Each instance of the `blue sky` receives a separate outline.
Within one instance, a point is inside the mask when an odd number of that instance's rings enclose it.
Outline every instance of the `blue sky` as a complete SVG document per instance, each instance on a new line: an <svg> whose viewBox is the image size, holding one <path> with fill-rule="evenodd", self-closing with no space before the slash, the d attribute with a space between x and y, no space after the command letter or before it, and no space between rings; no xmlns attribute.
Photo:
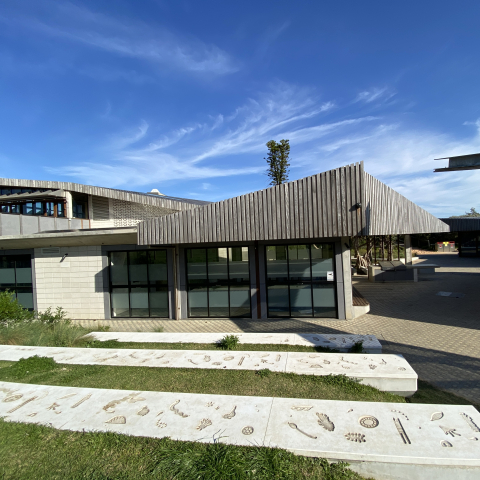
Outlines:
<svg viewBox="0 0 480 480"><path fill-rule="evenodd" d="M269 186L265 171L266 141L287 138L291 143L291 180L362 160L366 170L438 216L459 214L473 206L480 210L480 171L433 174L433 168L446 165L433 158L480 152L480 1L349 1L323 2L251 1L235 2L215 1L109 0L81 1L3 0L0 4L0 177L62 180L141 191L157 188L165 194L216 201Z"/></svg>

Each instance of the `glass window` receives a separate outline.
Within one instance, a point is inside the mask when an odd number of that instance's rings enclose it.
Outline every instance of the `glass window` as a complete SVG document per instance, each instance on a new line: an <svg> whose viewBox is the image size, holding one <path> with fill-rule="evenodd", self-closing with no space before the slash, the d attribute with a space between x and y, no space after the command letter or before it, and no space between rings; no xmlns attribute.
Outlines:
<svg viewBox="0 0 480 480"><path fill-rule="evenodd" d="M0 291L10 290L15 293L16 297L24 308L33 309L33 299L32 278L31 259L31 255L2 255L0 258Z"/></svg>
<svg viewBox="0 0 480 480"><path fill-rule="evenodd" d="M169 311L167 265L167 257L166 250L158 250L154 251L110 252L110 284L112 317L169 317Z"/></svg>
<svg viewBox="0 0 480 480"><path fill-rule="evenodd" d="M327 272L334 270L333 244L308 244L304 245L278 245L266 247L267 299L268 317L336 317L335 285L327 281Z"/></svg>
<svg viewBox="0 0 480 480"><path fill-rule="evenodd" d="M187 267L188 299L188 317L250 317L250 287L248 253L248 247L215 247L217 248L191 249L186 250Z"/></svg>
<svg viewBox="0 0 480 480"><path fill-rule="evenodd" d="M127 252L112 252L110 255L110 279L112 285L128 285L128 275L127 256Z"/></svg>
<svg viewBox="0 0 480 480"><path fill-rule="evenodd" d="M33 203L31 202L29 202L23 205L23 214L26 215L33 215Z"/></svg>
<svg viewBox="0 0 480 480"><path fill-rule="evenodd" d="M63 217L65 216L65 212L64 205L63 203L58 203L57 206L57 216L59 217Z"/></svg>
<svg viewBox="0 0 480 480"><path fill-rule="evenodd" d="M88 199L87 195L75 193L74 195L72 192L72 213L74 218L81 218L85 219L88 218Z"/></svg>
<svg viewBox="0 0 480 480"><path fill-rule="evenodd" d="M144 251L133 252L129 252L129 276L131 285L144 285L148 284L147 257L147 253L148 252Z"/></svg>

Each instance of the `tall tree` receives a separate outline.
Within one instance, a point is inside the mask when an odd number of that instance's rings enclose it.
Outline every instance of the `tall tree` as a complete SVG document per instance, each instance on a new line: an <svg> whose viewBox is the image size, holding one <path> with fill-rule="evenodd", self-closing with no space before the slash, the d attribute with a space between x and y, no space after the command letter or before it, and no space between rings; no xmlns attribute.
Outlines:
<svg viewBox="0 0 480 480"><path fill-rule="evenodd" d="M476 211L476 210L473 206L470 210L470 212L465 212L465 214L463 215L449 217L451 218L455 218L474 217L480 217L480 213Z"/></svg>
<svg viewBox="0 0 480 480"><path fill-rule="evenodd" d="M269 168L268 166L267 175L271 178L270 185L279 185L288 181L289 165L290 167L289 160L290 149L289 140L282 139L279 143L273 140L267 142L268 152L267 158L263 158L267 161Z"/></svg>

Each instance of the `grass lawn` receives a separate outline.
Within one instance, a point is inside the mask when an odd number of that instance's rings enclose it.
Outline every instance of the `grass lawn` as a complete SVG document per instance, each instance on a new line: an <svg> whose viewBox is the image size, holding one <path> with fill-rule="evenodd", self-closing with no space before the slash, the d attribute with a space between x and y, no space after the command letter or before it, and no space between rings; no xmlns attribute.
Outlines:
<svg viewBox="0 0 480 480"><path fill-rule="evenodd" d="M57 364L51 359L42 363L37 356L15 362L0 361L0 381L79 387L174 392L256 396L268 396L297 398L405 403L405 398L396 395L380 391L372 387L359 384L344 376L325 376L299 375L291 373L279 373L262 370L258 373L254 371L240 370L213 370L174 368L133 367L123 366Z"/></svg>
<svg viewBox="0 0 480 480"><path fill-rule="evenodd" d="M86 433L56 430L45 426L5 422L0 419L0 478L4 480L59 479L63 480L74 479L111 480L115 479L224 480L263 479L308 480L362 480L363 478L347 468L345 464L329 464L326 460L297 456L284 450L261 447L243 447L220 444L206 444L129 436L112 433Z"/></svg>

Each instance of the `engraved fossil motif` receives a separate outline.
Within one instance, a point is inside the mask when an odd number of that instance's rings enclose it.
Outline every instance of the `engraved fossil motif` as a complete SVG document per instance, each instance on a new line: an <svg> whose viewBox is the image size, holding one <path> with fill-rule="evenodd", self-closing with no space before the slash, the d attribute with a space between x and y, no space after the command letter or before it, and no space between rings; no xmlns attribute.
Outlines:
<svg viewBox="0 0 480 480"><path fill-rule="evenodd" d="M354 433L350 433L350 432L344 435L347 440L359 443L365 443L366 441L365 436L364 434Z"/></svg>
<svg viewBox="0 0 480 480"><path fill-rule="evenodd" d="M332 422L326 414L320 413L316 413L316 414L318 418L318 424L328 431L334 431L335 427L334 423Z"/></svg>
<svg viewBox="0 0 480 480"><path fill-rule="evenodd" d="M373 370L377 368L377 366L373 364L371 364L370 363L369 368Z"/></svg>
<svg viewBox="0 0 480 480"><path fill-rule="evenodd" d="M128 395L127 396L117 400L113 400L103 407L103 410L107 411L112 409L117 405L125 401L128 403L133 403L146 400L145 399L145 398L140 397L136 398L140 393L132 393ZM85 400L81 400L81 402L83 401Z"/></svg>
<svg viewBox="0 0 480 480"><path fill-rule="evenodd" d="M440 419L444 416L443 412L434 412L431 416L431 421L441 420Z"/></svg>
<svg viewBox="0 0 480 480"><path fill-rule="evenodd" d="M342 338L342 342L345 343L346 343L346 342L345 338Z"/></svg>
<svg viewBox="0 0 480 480"><path fill-rule="evenodd" d="M215 404L212 402L208 402L208 403L204 405L207 407L211 407Z"/></svg>
<svg viewBox="0 0 480 480"><path fill-rule="evenodd" d="M319 364L312 364L311 363L310 368L318 368L322 369L323 367Z"/></svg>
<svg viewBox="0 0 480 480"><path fill-rule="evenodd" d="M197 365L199 364L195 362L191 359L188 359L188 363L189 362L195 365Z"/></svg>
<svg viewBox="0 0 480 480"><path fill-rule="evenodd" d="M464 413L460 413L460 415L466 422L474 432L480 432L480 428L475 424L472 418Z"/></svg>
<svg viewBox="0 0 480 480"><path fill-rule="evenodd" d="M461 436L460 434L456 432L456 429L452 428L445 427L441 425L438 426L444 431L445 435L450 435L453 437L457 436Z"/></svg>
<svg viewBox="0 0 480 480"><path fill-rule="evenodd" d="M343 365L340 366L345 369L350 369L350 367Z"/></svg>
<svg viewBox="0 0 480 480"><path fill-rule="evenodd" d="M218 409L221 407L217 406L215 408L216 410L220 410Z"/></svg>
<svg viewBox="0 0 480 480"><path fill-rule="evenodd" d="M165 411L161 411L155 416L157 417L163 414L164 412Z"/></svg>
<svg viewBox="0 0 480 480"><path fill-rule="evenodd" d="M168 361L164 361L160 363L162 364L167 364L171 362L167 360Z"/></svg>
<svg viewBox="0 0 480 480"><path fill-rule="evenodd" d="M390 411L396 413L397 413L405 417L406 420L409 420L407 416L407 415L400 411L394 409Z"/></svg>
<svg viewBox="0 0 480 480"><path fill-rule="evenodd" d="M205 362L210 362L211 358L210 356L206 355L205 355L203 359Z"/></svg>
<svg viewBox="0 0 480 480"><path fill-rule="evenodd" d="M59 398L59 400L62 399L64 399L72 397L78 394L76 393L70 393L72 394L68 394L63 396Z"/></svg>
<svg viewBox="0 0 480 480"><path fill-rule="evenodd" d="M261 357L259 358L265 358L269 356L271 354L264 354L259 356Z"/></svg>
<svg viewBox="0 0 480 480"><path fill-rule="evenodd" d="M353 411L353 409L350 409L346 412L349 413Z"/></svg>
<svg viewBox="0 0 480 480"><path fill-rule="evenodd" d="M242 434L246 435L250 435L254 432L254 428L250 426L247 426L242 429Z"/></svg>
<svg viewBox="0 0 480 480"><path fill-rule="evenodd" d="M331 362L327 360L323 360L323 363L326 364L330 364Z"/></svg>
<svg viewBox="0 0 480 480"><path fill-rule="evenodd" d="M197 426L196 429L200 431L206 428L211 425L212 425L212 421L209 419L205 418L201 420Z"/></svg>
<svg viewBox="0 0 480 480"><path fill-rule="evenodd" d="M160 359L164 357L165 355L165 353L160 356L154 358L156 359Z"/></svg>
<svg viewBox="0 0 480 480"><path fill-rule="evenodd" d="M135 353L129 354L130 357L134 359L138 359L139 358L134 355L138 352L133 352Z"/></svg>
<svg viewBox="0 0 480 480"><path fill-rule="evenodd" d="M411 443L401 423L399 418L393 418L393 420L398 432L404 443L405 444L411 444Z"/></svg>
<svg viewBox="0 0 480 480"><path fill-rule="evenodd" d="M276 362L279 362L281 358L281 355L277 355L276 358Z"/></svg>
<svg viewBox="0 0 480 480"><path fill-rule="evenodd" d="M23 397L23 394L16 394L14 395L10 395L3 399L3 402L12 402L17 400Z"/></svg>
<svg viewBox="0 0 480 480"><path fill-rule="evenodd" d="M167 425L166 423L162 422L159 420L156 424L157 427L161 428L165 428Z"/></svg>
<svg viewBox="0 0 480 480"><path fill-rule="evenodd" d="M234 356L227 356L226 358L225 356L223 360L225 361L229 361L234 359Z"/></svg>
<svg viewBox="0 0 480 480"><path fill-rule="evenodd" d="M476 437L469 437L469 440L476 441L478 441L478 438Z"/></svg>
<svg viewBox="0 0 480 480"><path fill-rule="evenodd" d="M144 405L137 413L137 415L142 416L143 416L147 415L150 411L148 407L148 406Z"/></svg>
<svg viewBox="0 0 480 480"><path fill-rule="evenodd" d="M312 337L312 339L316 341L320 341L321 340L317 337Z"/></svg>
<svg viewBox="0 0 480 480"><path fill-rule="evenodd" d="M47 406L47 410L56 410L57 407L60 407L60 405L55 402L53 403L48 408Z"/></svg>
<svg viewBox="0 0 480 480"><path fill-rule="evenodd" d="M33 412L27 415L28 417L32 417L36 416L38 412Z"/></svg>
<svg viewBox="0 0 480 480"><path fill-rule="evenodd" d="M442 441L441 442L441 446L444 447L453 447L453 445L449 442L444 440Z"/></svg>
<svg viewBox="0 0 480 480"><path fill-rule="evenodd" d="M366 428L376 428L379 424L379 422L377 418L372 416L363 416L359 418L359 421L360 425Z"/></svg>
<svg viewBox="0 0 480 480"><path fill-rule="evenodd" d="M28 399L26 400L17 406L8 411L7 413L12 413L19 409L25 405L37 399L37 396L35 396Z"/></svg>
<svg viewBox="0 0 480 480"><path fill-rule="evenodd" d="M387 363L387 361L386 363L384 359L381 359L383 360L379 363L382 365L386 365Z"/></svg>
<svg viewBox="0 0 480 480"><path fill-rule="evenodd" d="M406 368L402 367L399 367L398 370L402 371L406 371Z"/></svg>
<svg viewBox="0 0 480 480"><path fill-rule="evenodd" d="M228 419L232 419L236 414L236 406L234 406L232 410L228 413L224 415L223 414L223 418Z"/></svg>
<svg viewBox="0 0 480 480"><path fill-rule="evenodd" d="M301 405L297 406L293 406L292 405L291 410L300 411L308 411L314 407L312 406Z"/></svg>
<svg viewBox="0 0 480 480"><path fill-rule="evenodd" d="M126 417L124 416L116 416L104 422L106 423L113 424L126 424Z"/></svg>
<svg viewBox="0 0 480 480"><path fill-rule="evenodd" d="M336 337L330 337L329 340L336 340Z"/></svg>
<svg viewBox="0 0 480 480"><path fill-rule="evenodd" d="M214 365L221 365L221 362L215 362L211 363Z"/></svg>
<svg viewBox="0 0 480 480"><path fill-rule="evenodd" d="M100 362L104 362L108 360L114 359L118 357L118 355L115 355L101 359L97 360Z"/></svg>
<svg viewBox="0 0 480 480"><path fill-rule="evenodd" d="M357 365L357 363L348 361L347 359L346 361L342 355L341 360L342 361L349 364Z"/></svg>
<svg viewBox="0 0 480 480"><path fill-rule="evenodd" d="M288 422L288 425L293 429L295 429L304 435L310 438L314 439L318 438L317 437L307 433L301 430L296 424L292 422Z"/></svg>
<svg viewBox="0 0 480 480"><path fill-rule="evenodd" d="M180 400L176 400L175 402L170 405L169 409L177 415L182 416L180 417L186 418L190 416L178 410L176 407L177 404L180 403Z"/></svg>
<svg viewBox="0 0 480 480"><path fill-rule="evenodd" d="M238 366L241 366L245 358L245 356L242 356L239 362L238 361Z"/></svg>

